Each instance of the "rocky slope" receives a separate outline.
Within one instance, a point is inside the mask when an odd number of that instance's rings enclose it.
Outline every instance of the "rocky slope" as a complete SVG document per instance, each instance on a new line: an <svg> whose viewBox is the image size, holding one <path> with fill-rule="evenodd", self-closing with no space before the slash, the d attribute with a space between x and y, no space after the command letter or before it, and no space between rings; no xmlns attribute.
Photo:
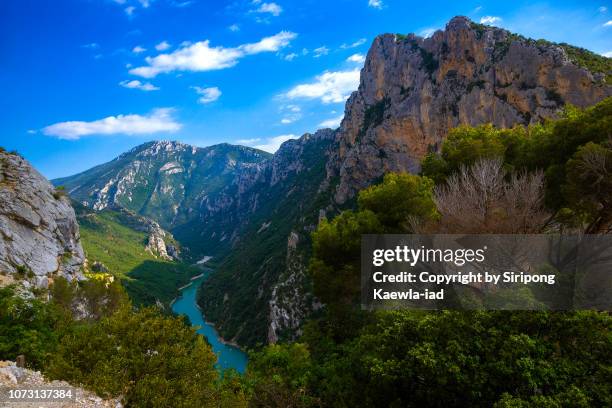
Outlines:
<svg viewBox="0 0 612 408"><path fill-rule="evenodd" d="M74 211L70 204L70 200L61 190L57 190L21 156L0 150L0 273L5 275L5 280L17 279L23 281L26 286L34 285L43 288L47 287L50 279L56 276L64 276L70 279L82 279L81 272L84 256L80 241L79 230Z"/></svg>
<svg viewBox="0 0 612 408"><path fill-rule="evenodd" d="M438 31L427 39L411 34L406 36L390 34L378 35L369 50L358 89L347 102L344 119L339 132L339 148L328 169L330 178L340 177L334 199L341 204L388 171L418 171L420 159L429 151L436 150L451 128L464 124L469 125L491 123L498 127L506 127L537 122L555 115L565 103L583 107L591 105L612 94L610 79L612 68L610 59L564 44L560 45L541 40L530 40L502 29L476 24L464 17L454 17L443 31ZM593 60L608 68L606 73L590 72Z"/></svg>
<svg viewBox="0 0 612 408"><path fill-rule="evenodd" d="M252 148L222 144L205 148L200 148L177 142L161 141L143 144L107 163L70 177L54 180L54 184L64 186L72 198L95 210L101 210L110 206L120 206L153 219L166 229L172 229L197 219L211 206L223 206L228 197L218 198L218 192L226 186L233 183L238 174L252 167L256 167L270 155L266 153Z"/></svg>
<svg viewBox="0 0 612 408"><path fill-rule="evenodd" d="M14 362L6 361L0 361L0 387L3 391L11 388L18 389L41 388L39 389L67 388L71 388L76 395L72 400L61 402L47 402L43 404L31 402L24 402L8 404L6 406L17 406L23 408L38 408L42 406L49 408L121 408L123 405L118 399L104 400L93 393L80 388L76 388L65 382L61 381L47 381L40 372L18 367Z"/></svg>

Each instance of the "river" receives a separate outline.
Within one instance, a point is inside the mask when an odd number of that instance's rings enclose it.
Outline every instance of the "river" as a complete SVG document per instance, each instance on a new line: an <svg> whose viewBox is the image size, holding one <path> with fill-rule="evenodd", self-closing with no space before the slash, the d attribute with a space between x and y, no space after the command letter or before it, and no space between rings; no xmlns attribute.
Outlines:
<svg viewBox="0 0 612 408"><path fill-rule="evenodd" d="M223 342L215 328L210 324L205 322L203 314L199 308L196 301L196 296L197 290L201 283L206 277L206 273L203 276L196 279L188 286L181 289L179 297L177 297L172 305L172 309L174 313L187 316L193 326L199 326L198 332L206 337L218 359L217 368L221 371L231 368L236 369L239 373L244 373L248 360L246 354L238 348L229 344Z"/></svg>

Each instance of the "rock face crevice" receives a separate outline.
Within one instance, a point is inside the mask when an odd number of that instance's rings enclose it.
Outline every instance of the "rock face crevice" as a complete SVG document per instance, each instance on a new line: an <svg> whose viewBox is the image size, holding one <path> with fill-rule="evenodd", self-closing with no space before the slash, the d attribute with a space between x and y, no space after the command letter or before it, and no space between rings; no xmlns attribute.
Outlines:
<svg viewBox="0 0 612 408"><path fill-rule="evenodd" d="M41 287L48 287L49 279L55 276L63 276L69 279L82 279L81 269L85 257L80 241L79 230L74 211L68 198L62 192L57 190L23 158L17 155L0 151L0 272L16 277Z"/></svg>
<svg viewBox="0 0 612 408"><path fill-rule="evenodd" d="M612 87L605 82L605 75L591 72L573 63L564 47L544 41L533 41L498 28L476 24L464 17L454 17L443 31L438 31L427 39L412 34L405 36L386 34L377 37L369 50L358 88L347 101L344 120L339 131L339 149L328 165L329 177L341 178L334 197L338 203L343 203L386 173L401 171L418 172L423 155L438 149L450 130L457 126L490 123L499 128L534 123L554 116L565 103L585 108L612 94Z"/></svg>

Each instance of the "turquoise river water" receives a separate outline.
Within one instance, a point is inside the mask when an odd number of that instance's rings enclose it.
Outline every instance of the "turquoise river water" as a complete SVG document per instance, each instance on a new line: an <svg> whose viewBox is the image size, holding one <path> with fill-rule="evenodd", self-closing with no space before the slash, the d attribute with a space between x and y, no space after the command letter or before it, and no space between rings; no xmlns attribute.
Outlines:
<svg viewBox="0 0 612 408"><path fill-rule="evenodd" d="M203 315L196 302L196 296L197 290L201 283L206 277L205 275L192 281L190 285L182 289L179 296L172 305L172 309L174 313L187 316L193 326L199 326L197 332L205 336L210 344L218 359L217 368L222 371L229 368L233 368L242 373L245 371L248 359L246 354L238 348L223 342L217 331L212 325L206 322Z"/></svg>

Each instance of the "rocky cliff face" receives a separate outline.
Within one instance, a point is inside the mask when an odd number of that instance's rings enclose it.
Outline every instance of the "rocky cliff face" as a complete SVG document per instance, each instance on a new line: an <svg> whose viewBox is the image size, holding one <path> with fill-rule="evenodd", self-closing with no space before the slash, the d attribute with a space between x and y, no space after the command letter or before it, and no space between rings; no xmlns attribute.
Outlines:
<svg viewBox="0 0 612 408"><path fill-rule="evenodd" d="M341 204L388 171L418 171L420 161L425 154L438 148L450 129L462 124L471 125L491 123L498 127L506 127L537 122L555 115L565 103L583 107L591 105L612 94L612 88L606 81L608 73L594 73L580 65L580 54L602 59L606 58L565 44L559 45L541 40L530 40L502 29L476 24L463 17L454 17L444 29L425 39L412 34L405 36L387 34L377 37L368 53L358 90L349 98L339 133L339 150L328 166L329 178L338 176L340 180L335 195L336 201Z"/></svg>
<svg viewBox="0 0 612 408"><path fill-rule="evenodd" d="M223 337L243 344L254 345L259 342L293 338L299 330L304 318L317 304L308 290L308 281L305 272L311 232L319 222L319 215L331 203L331 186L326 180L325 167L331 153L335 148L335 132L327 129L284 143L278 151L255 172L245 173L241 179L239 192L232 206L212 220L231 219L241 225L236 231L231 250L223 259L217 270L203 286L199 302L205 308L208 318L215 322Z"/></svg>
<svg viewBox="0 0 612 408"><path fill-rule="evenodd" d="M34 285L47 288L50 279L56 276L64 276L70 279L82 279L81 268L84 261L84 254L80 243L79 230L74 211L69 200L62 191L57 190L23 158L17 155L0 151L0 273L24 281L25 286Z"/></svg>

